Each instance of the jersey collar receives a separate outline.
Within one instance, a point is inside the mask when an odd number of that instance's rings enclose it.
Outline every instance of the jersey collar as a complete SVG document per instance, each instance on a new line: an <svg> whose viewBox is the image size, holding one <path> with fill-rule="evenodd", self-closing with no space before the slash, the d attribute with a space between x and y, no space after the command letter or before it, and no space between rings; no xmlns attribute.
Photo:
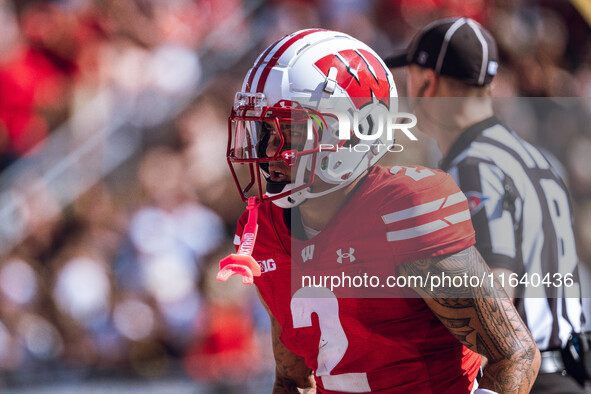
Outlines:
<svg viewBox="0 0 591 394"><path fill-rule="evenodd" d="M495 116L492 116L473 125L464 130L452 145L447 155L440 161L439 166L443 171L447 171L449 168L453 160L465 149L485 130L497 124L501 123L499 119Z"/></svg>

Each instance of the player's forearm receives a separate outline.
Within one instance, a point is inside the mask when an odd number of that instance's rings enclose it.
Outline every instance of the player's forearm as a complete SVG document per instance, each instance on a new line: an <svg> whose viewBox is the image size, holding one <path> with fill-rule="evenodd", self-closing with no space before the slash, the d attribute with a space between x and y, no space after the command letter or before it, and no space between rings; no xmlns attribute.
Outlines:
<svg viewBox="0 0 591 394"><path fill-rule="evenodd" d="M276 364L275 380L273 393L299 393L298 388L311 388L315 387L315 382L313 376L312 370L307 367L303 358L294 354L287 349L281 342L278 335L272 335L273 347Z"/></svg>
<svg viewBox="0 0 591 394"><path fill-rule="evenodd" d="M529 392L537 374L540 364L540 355L534 340L509 299L497 281L493 283L485 282L478 286L449 287L431 288L427 287L415 289L424 297L426 303L447 329L463 344L470 349L486 357L489 361L482 387L501 393L514 393ZM451 277L481 277L491 275L488 267L473 246L465 250L449 256L406 264L400 269L403 275L418 275L424 277L446 274Z"/></svg>
<svg viewBox="0 0 591 394"><path fill-rule="evenodd" d="M473 299L477 320L481 324L476 324L476 340L468 341L465 345L484 356L488 362L485 369L483 379L479 382L479 387L488 389L501 393L529 393L537 375L541 360L538 348L529 331L518 315L511 300L504 295L491 297L495 289L491 289L491 293L484 297ZM496 290L502 292L500 285Z"/></svg>
<svg viewBox="0 0 591 394"><path fill-rule="evenodd" d="M293 380L277 376L276 375L272 393L275 394L299 394L299 391L297 385Z"/></svg>
<svg viewBox="0 0 591 394"><path fill-rule="evenodd" d="M272 392L274 394L302 394L300 393L312 394L316 392L314 386L313 380L309 379L309 380L300 381L299 386L297 381L290 378L276 374L275 380Z"/></svg>
<svg viewBox="0 0 591 394"><path fill-rule="evenodd" d="M281 327L271 312L261 295L257 292L262 304L268 313L270 318L272 331L272 342L273 352L276 364L275 380L272 393L305 393L310 394L315 393L315 382L313 376L312 370L307 367L303 358L291 352L280 340L281 332Z"/></svg>
<svg viewBox="0 0 591 394"><path fill-rule="evenodd" d="M535 379L537 375L537 371L539 367L540 357L539 353L535 347L525 354L518 355L514 360L505 360L494 363L489 363L485 369L483 377L479 382L479 387L491 390L500 393L529 393Z"/></svg>

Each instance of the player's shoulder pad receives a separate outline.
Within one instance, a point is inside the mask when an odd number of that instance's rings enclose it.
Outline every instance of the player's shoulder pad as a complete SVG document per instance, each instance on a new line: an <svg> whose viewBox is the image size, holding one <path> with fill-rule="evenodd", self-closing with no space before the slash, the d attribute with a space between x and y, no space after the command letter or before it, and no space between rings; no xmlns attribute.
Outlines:
<svg viewBox="0 0 591 394"><path fill-rule="evenodd" d="M459 188L451 176L443 171L420 166L399 166L383 167L372 173L363 197L366 204L370 204L376 207L392 206L392 204L398 204L403 201L410 205L422 203L446 197L460 192Z"/></svg>
<svg viewBox="0 0 591 394"><path fill-rule="evenodd" d="M381 194L385 192L391 196L401 197L408 194L416 194L450 182L454 185L456 184L449 175L443 171L429 168L423 166L411 165L405 166L398 165L390 167L382 167L379 172L376 172L373 181L372 190Z"/></svg>
<svg viewBox="0 0 591 394"><path fill-rule="evenodd" d="M394 166L388 170L392 185L383 188L380 192L381 198L377 206L377 211L386 227L386 237L398 264L441 254L456 252L474 243L474 231L471 223L467 200L451 176L442 171L419 166Z"/></svg>

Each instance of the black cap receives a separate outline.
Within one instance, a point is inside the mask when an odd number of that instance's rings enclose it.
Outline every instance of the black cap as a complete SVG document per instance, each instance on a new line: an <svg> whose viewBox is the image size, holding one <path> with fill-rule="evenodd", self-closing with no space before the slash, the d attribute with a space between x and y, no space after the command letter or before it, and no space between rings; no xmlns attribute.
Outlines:
<svg viewBox="0 0 591 394"><path fill-rule="evenodd" d="M497 71L498 63L497 47L494 39L491 34L478 23L470 18L447 18L433 22L420 31L411 42L408 48L402 52L386 58L385 62L388 67L393 68L413 64L432 69L438 74L456 78L474 86L483 86L490 83Z"/></svg>

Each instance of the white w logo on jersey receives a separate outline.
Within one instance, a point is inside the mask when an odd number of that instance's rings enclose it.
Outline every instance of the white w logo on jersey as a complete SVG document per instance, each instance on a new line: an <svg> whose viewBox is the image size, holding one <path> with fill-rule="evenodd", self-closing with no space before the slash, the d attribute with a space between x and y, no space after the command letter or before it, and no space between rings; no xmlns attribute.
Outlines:
<svg viewBox="0 0 591 394"><path fill-rule="evenodd" d="M356 257L352 254L356 251L355 250L354 248L350 247L348 253L344 253L343 254L342 249L337 250L337 256L338 254L337 262L341 264L343 263L343 259L348 259L350 263L354 262Z"/></svg>
<svg viewBox="0 0 591 394"><path fill-rule="evenodd" d="M312 259L313 257L314 250L314 246L313 244L305 247L301 252L302 259L304 263L307 261Z"/></svg>

